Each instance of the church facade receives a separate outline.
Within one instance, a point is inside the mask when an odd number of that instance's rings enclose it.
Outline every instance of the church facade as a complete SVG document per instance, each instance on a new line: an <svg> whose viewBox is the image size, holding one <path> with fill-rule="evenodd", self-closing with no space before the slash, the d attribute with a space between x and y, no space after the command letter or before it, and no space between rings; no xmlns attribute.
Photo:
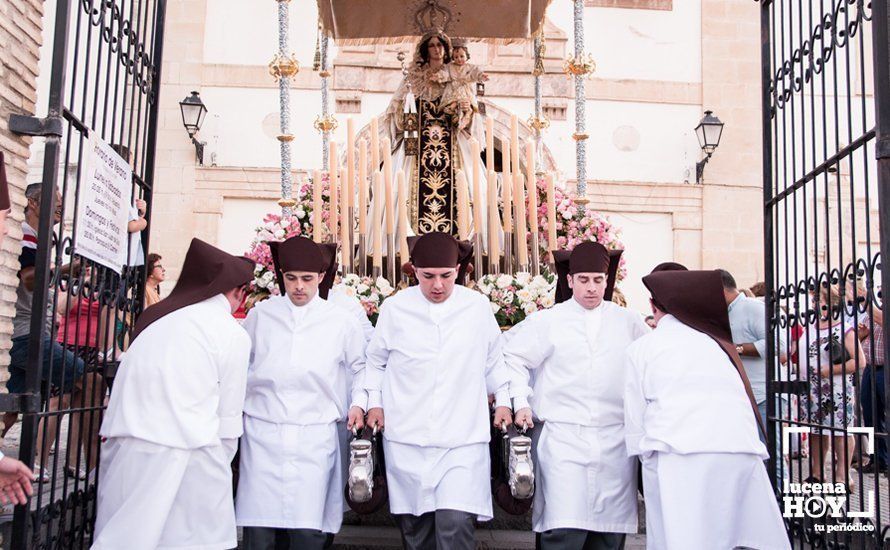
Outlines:
<svg viewBox="0 0 890 550"><path fill-rule="evenodd" d="M623 231L629 277L622 287L632 307L645 312L646 300L640 277L659 261L675 260L694 268L724 267L735 273L741 285L748 286L763 279L759 14L757 5L744 0L587 0L584 11L585 49L598 65L586 86L587 167L589 207L604 213ZM197 236L235 253L244 252L263 214L279 210L278 90L267 66L277 47L277 13L275 3L246 4L237 0L173 0L168 4L150 249L161 254L174 280L190 236ZM365 129L373 115L382 115L402 76L398 55L403 50L410 60L411 44L406 45L330 47L329 109L340 125L332 134L335 141L346 142L346 119L352 117L357 129ZM550 124L543 137L545 166L558 172L561 184L573 192L576 182L574 86L563 72L563 61L573 50L573 12L571 2L554 2L547 11L542 108ZM322 166L322 136L312 125L321 112L321 79L312 66L318 43L315 2L291 4L291 47L303 67L292 80L291 123L294 179L297 183ZM531 43L508 45L470 44L471 60L490 74L483 100L500 136L508 131L511 114L524 121L534 113L533 49ZM706 110L711 110L726 124L720 146L706 166L702 183L696 183L696 164L703 156L693 130ZM193 90L198 91L209 112L197 139L207 143L202 166L183 126L178 103ZM39 177L42 156L37 145L31 153L32 177ZM51 45L51 34L44 29L44 51Z"/></svg>

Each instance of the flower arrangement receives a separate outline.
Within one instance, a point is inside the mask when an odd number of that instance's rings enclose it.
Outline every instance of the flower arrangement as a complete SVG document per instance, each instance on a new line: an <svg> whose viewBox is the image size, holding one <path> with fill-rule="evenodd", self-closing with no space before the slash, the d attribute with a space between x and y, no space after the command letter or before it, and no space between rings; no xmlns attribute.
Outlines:
<svg viewBox="0 0 890 550"><path fill-rule="evenodd" d="M546 197L547 187L545 179L538 179L536 183L538 195L539 244L541 261L546 261L549 250L559 250L572 249L582 241L593 241L601 243L608 249L624 249L619 228L613 225L608 217L590 208L581 209L561 188L555 186L554 195L557 218L556 226L557 242L555 246L547 242L547 204ZM626 275L625 261L622 256L617 277L618 282L623 280Z"/></svg>
<svg viewBox="0 0 890 550"><path fill-rule="evenodd" d="M293 214L287 218L271 213L265 216L261 225L254 227L255 234L249 249L244 255L257 263L254 273L254 279L251 283L248 303L252 305L272 295L278 295L279 291L275 276L269 243L275 241L283 241L291 237L303 235L311 238L313 231L313 209L311 193L312 185L311 179L307 179L298 189L296 203L292 210ZM328 235L327 221L329 217L329 181L327 175L322 175L322 207L323 235Z"/></svg>
<svg viewBox="0 0 890 550"><path fill-rule="evenodd" d="M386 278L380 277L374 278L369 276L361 277L355 274L347 274L340 280L339 284L335 286L335 290L348 296L358 298L365 310L372 325L376 325L381 304L386 299L397 291Z"/></svg>
<svg viewBox="0 0 890 550"><path fill-rule="evenodd" d="M476 288L490 299L492 310L500 327L507 327L517 324L536 311L552 307L555 302L555 287L556 279L554 275L546 272L541 275L533 277L528 272L521 272L514 275L505 274L501 275L485 275L477 283Z"/></svg>

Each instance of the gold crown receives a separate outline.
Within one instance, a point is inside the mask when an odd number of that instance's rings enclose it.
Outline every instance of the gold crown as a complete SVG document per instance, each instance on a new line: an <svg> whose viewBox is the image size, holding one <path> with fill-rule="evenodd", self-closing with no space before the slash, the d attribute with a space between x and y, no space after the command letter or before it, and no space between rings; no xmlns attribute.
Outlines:
<svg viewBox="0 0 890 550"><path fill-rule="evenodd" d="M453 18L451 10L441 5L438 0L421 0L414 17L417 26L421 34L424 34L436 31L444 32Z"/></svg>

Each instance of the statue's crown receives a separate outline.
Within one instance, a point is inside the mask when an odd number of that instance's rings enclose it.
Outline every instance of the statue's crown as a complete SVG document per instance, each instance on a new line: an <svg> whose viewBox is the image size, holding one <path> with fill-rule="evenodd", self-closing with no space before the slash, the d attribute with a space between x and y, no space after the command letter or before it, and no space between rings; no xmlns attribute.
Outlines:
<svg viewBox="0 0 890 550"><path fill-rule="evenodd" d="M440 4L439 0L422 0L415 13L415 21L421 34L424 34L437 31L442 32L446 32L449 24L452 19L452 14L450 9Z"/></svg>

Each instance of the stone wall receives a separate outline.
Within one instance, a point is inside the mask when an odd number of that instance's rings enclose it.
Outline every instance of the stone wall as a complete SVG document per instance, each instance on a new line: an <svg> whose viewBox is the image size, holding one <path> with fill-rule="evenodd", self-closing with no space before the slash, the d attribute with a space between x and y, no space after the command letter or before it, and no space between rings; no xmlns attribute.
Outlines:
<svg viewBox="0 0 890 550"><path fill-rule="evenodd" d="M9 180L12 210L7 222L9 233L0 250L0 382L8 378L9 349L17 281L19 243L21 238L21 223L23 219L25 178L28 168L29 149L32 139L13 134L8 127L11 114L33 115L36 109L39 50L42 40L43 0L3 0L0 4L0 148L6 155L6 172Z"/></svg>

